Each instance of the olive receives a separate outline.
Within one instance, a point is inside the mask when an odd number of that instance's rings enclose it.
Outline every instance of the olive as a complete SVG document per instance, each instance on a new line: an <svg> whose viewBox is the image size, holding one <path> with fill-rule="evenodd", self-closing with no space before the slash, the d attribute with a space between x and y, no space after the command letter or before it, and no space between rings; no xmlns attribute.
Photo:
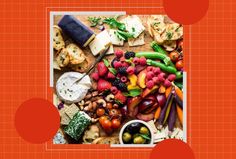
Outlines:
<svg viewBox="0 0 236 159"><path fill-rule="evenodd" d="M133 139L139 136L139 134L137 133L133 135Z"/></svg>
<svg viewBox="0 0 236 159"><path fill-rule="evenodd" d="M145 143L145 139L140 136L137 136L139 137L135 137L133 140L133 143L136 144L144 144Z"/></svg>
<svg viewBox="0 0 236 159"><path fill-rule="evenodd" d="M138 133L140 128L142 125L141 123L135 122L137 123L133 123L127 126L126 131L127 131L132 134Z"/></svg>
<svg viewBox="0 0 236 159"><path fill-rule="evenodd" d="M149 131L148 128L143 126L144 127L141 127L139 132L142 134L146 134L149 135Z"/></svg>
<svg viewBox="0 0 236 159"><path fill-rule="evenodd" d="M122 137L123 141L126 142L126 143L130 141L132 137L130 133L126 132L125 132Z"/></svg>

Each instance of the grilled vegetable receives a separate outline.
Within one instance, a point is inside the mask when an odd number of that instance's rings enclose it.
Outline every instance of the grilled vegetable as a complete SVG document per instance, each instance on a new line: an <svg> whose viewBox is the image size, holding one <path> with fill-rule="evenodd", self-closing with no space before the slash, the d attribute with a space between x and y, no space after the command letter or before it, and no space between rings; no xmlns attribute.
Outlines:
<svg viewBox="0 0 236 159"><path fill-rule="evenodd" d="M176 119L176 103L174 102L172 102L171 108L168 119L168 129L169 131L173 131L175 125Z"/></svg>

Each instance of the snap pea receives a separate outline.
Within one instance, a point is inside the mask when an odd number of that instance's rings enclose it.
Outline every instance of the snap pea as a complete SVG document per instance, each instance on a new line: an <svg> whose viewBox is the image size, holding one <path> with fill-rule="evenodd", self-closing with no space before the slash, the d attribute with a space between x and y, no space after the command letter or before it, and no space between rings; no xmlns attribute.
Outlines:
<svg viewBox="0 0 236 159"><path fill-rule="evenodd" d="M183 73L180 71L176 72L175 76L176 74L176 79L180 79L183 78Z"/></svg>
<svg viewBox="0 0 236 159"><path fill-rule="evenodd" d="M165 55L167 55L166 51L161 48L156 42L157 41L153 41L151 44L151 46L155 52L157 52L161 53Z"/></svg>
<svg viewBox="0 0 236 159"><path fill-rule="evenodd" d="M171 66L167 66L164 64L160 62L155 61L148 59L147 60L147 64L150 65L157 67L159 67L164 71L175 74L177 72L176 68L175 68Z"/></svg>
<svg viewBox="0 0 236 159"><path fill-rule="evenodd" d="M137 57L144 57L148 59L156 59L163 60L163 61L166 65L170 65L172 63L169 57L161 53L157 52L138 52L134 55Z"/></svg>

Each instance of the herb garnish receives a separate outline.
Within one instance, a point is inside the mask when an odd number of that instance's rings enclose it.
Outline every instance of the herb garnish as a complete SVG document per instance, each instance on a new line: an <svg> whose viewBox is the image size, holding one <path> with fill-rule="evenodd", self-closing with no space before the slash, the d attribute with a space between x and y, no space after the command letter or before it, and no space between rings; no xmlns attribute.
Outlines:
<svg viewBox="0 0 236 159"><path fill-rule="evenodd" d="M171 39L173 35L173 33L169 32L166 32L166 36L169 41Z"/></svg>
<svg viewBox="0 0 236 159"><path fill-rule="evenodd" d="M93 27L98 26L96 25L100 24L100 22L101 18L99 17L88 17L88 21L92 24L89 26Z"/></svg>

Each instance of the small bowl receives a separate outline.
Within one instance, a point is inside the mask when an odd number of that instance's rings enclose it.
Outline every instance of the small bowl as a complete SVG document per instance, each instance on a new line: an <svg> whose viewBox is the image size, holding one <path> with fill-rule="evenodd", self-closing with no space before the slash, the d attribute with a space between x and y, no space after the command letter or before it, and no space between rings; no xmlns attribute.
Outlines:
<svg viewBox="0 0 236 159"><path fill-rule="evenodd" d="M150 133L150 136L151 140L149 144L131 144L134 145L152 145L154 142L154 135L151 127L145 122L141 120L132 120L128 122L121 128L119 135L119 138L120 144L128 145L132 145L130 144L125 144L123 141L122 136L127 126L133 123L140 123L147 127Z"/></svg>

